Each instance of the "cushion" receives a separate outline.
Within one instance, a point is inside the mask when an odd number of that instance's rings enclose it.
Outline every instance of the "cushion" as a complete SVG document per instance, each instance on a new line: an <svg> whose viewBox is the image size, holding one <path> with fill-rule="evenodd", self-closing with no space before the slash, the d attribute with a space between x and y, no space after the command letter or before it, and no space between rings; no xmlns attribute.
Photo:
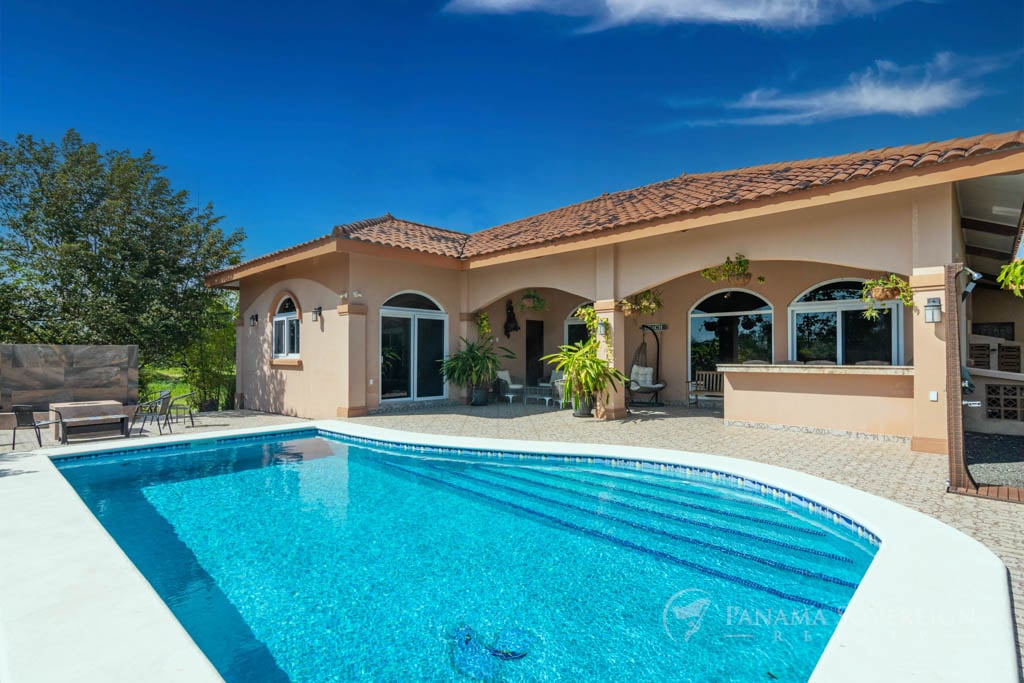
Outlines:
<svg viewBox="0 0 1024 683"><path fill-rule="evenodd" d="M654 369L651 367L638 366L634 365L631 371L631 380L640 385L650 385L654 383Z"/></svg>

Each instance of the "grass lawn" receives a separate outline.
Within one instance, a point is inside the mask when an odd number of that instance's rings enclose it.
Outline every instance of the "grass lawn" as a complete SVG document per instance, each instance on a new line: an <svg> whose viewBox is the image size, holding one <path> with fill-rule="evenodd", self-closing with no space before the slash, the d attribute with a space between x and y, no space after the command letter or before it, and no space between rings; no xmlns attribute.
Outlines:
<svg viewBox="0 0 1024 683"><path fill-rule="evenodd" d="M170 390L172 398L187 394L193 391L192 387L182 379L183 371L181 367L162 367L158 368L149 368L146 373L149 378L146 391L151 395L156 395L158 391Z"/></svg>

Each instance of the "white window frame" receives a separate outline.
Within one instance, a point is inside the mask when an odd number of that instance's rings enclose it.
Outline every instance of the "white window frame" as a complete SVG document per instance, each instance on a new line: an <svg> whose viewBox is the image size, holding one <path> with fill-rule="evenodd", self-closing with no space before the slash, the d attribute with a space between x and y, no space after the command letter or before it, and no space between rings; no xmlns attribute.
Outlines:
<svg viewBox="0 0 1024 683"><path fill-rule="evenodd" d="M277 308L279 312L285 301L291 300L297 310L284 313L275 313L272 323L272 347L273 358L300 358L300 353L291 348L289 328L294 320L297 344L301 352L301 326L298 314L298 306L291 296L282 299ZM282 342L283 353L277 353L278 322L282 322L283 337Z"/></svg>
<svg viewBox="0 0 1024 683"><path fill-rule="evenodd" d="M726 288L713 291L700 298L689 310L687 318L686 349L686 356L688 381L693 381L692 346L692 332L694 319L729 317L735 316L740 317L746 315L771 315L772 331L770 346L770 362L774 362L775 354L774 344L775 336L775 317L774 304L758 292L742 288ZM698 306L712 296L727 292L741 292L753 295L763 301L769 306L768 310L758 310L718 313L711 313L695 312Z"/></svg>
<svg viewBox="0 0 1024 683"><path fill-rule="evenodd" d="M381 306L379 310L378 331L378 377L383 388L383 358L382 351L383 329L383 317L389 317L410 319L410 347L411 351L410 366L410 396L402 398L380 398L381 402L393 403L447 399L449 394L448 381L443 379L442 394L437 396L419 397L415 368L418 361L418 346L417 323L418 319L431 319L443 321L444 336L443 357L449 358L449 334L448 315L435 298L421 291L415 290L404 290L386 297L385 302L402 294L417 294L431 301L438 307L437 311L396 307Z"/></svg>
<svg viewBox="0 0 1024 683"><path fill-rule="evenodd" d="M585 321L577 317L571 315L565 319L563 327L563 344L569 344L569 330L571 326L577 325L585 327L586 325Z"/></svg>
<svg viewBox="0 0 1024 683"><path fill-rule="evenodd" d="M789 348L788 353L789 360L797 360L796 315L800 313L836 313L837 334L836 365L843 365L845 360L843 356L843 311L862 311L867 309L867 304L860 299L811 302L800 302L799 300L816 289L831 284L843 282L864 282L864 278L846 277L820 282L808 288L797 296L790 305L787 311ZM902 366L904 362L903 345L904 323L904 305L897 300L875 303L880 315L892 315L891 350L892 366Z"/></svg>

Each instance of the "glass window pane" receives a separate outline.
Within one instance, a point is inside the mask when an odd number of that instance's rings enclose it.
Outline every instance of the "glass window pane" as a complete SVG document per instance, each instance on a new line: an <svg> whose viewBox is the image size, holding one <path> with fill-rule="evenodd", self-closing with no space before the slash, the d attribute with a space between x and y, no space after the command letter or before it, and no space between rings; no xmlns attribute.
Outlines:
<svg viewBox="0 0 1024 683"><path fill-rule="evenodd" d="M844 364L852 364L865 361L879 361L892 364L892 336L893 312L881 313L876 320L868 320L863 317L862 311L843 311L843 348Z"/></svg>
<svg viewBox="0 0 1024 683"><path fill-rule="evenodd" d="M283 320L275 320L273 324L273 355L285 355L284 346L285 338L284 329L285 325Z"/></svg>
<svg viewBox="0 0 1024 683"><path fill-rule="evenodd" d="M385 316L382 317L381 399L411 398L411 382L410 367L412 351L411 338L411 319Z"/></svg>
<svg viewBox="0 0 1024 683"><path fill-rule="evenodd" d="M291 319L287 321L288 325L288 354L299 354L300 350L299 344L300 330L299 320L295 319Z"/></svg>
<svg viewBox="0 0 1024 683"><path fill-rule="evenodd" d="M293 300L290 297L283 299L279 306L276 313L280 314L285 313L296 312L296 307Z"/></svg>
<svg viewBox="0 0 1024 683"><path fill-rule="evenodd" d="M441 310L435 303L428 298L422 295L414 293L404 293L395 296L386 301L384 306L389 307L404 308L439 311Z"/></svg>
<svg viewBox="0 0 1024 683"><path fill-rule="evenodd" d="M417 383L416 398L435 397L443 396L444 391L444 384L441 372L441 362L444 358L444 333L445 321L434 319L420 318L416 320L417 332L417 347L416 370Z"/></svg>
<svg viewBox="0 0 1024 683"><path fill-rule="evenodd" d="M584 323L569 323L567 327L567 335L566 344L574 344L589 339L589 333Z"/></svg>
<svg viewBox="0 0 1024 683"><path fill-rule="evenodd" d="M732 318L737 321L736 329L735 358L732 362L742 363L749 360L772 361L771 347L772 341L772 315L746 315Z"/></svg>
<svg viewBox="0 0 1024 683"><path fill-rule="evenodd" d="M857 300L861 298L862 283L855 281L844 281L838 282L830 283L814 289L803 296L797 301L804 302L815 302L845 300Z"/></svg>
<svg viewBox="0 0 1024 683"><path fill-rule="evenodd" d="M801 361L824 360L837 361L837 314L833 312L821 312L817 313L795 313L796 347L796 359Z"/></svg>
<svg viewBox="0 0 1024 683"><path fill-rule="evenodd" d="M750 311L765 311L770 310L770 305L758 296L742 291L728 291L714 294L706 298L697 305L694 310L695 313L720 313Z"/></svg>
<svg viewBox="0 0 1024 683"><path fill-rule="evenodd" d="M772 327L772 314L755 314L741 316L691 317L691 371L715 371L718 363L740 363L750 360L758 360L771 361Z"/></svg>

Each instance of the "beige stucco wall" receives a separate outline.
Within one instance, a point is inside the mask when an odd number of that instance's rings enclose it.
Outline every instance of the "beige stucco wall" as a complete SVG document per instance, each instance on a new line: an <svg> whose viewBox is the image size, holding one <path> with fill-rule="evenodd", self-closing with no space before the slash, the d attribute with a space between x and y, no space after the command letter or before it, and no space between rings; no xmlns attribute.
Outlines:
<svg viewBox="0 0 1024 683"><path fill-rule="evenodd" d="M983 323L1015 322L1015 341L1024 341L1024 298L1019 298L1006 291L978 287L973 292L970 298L972 315L972 322Z"/></svg>
<svg viewBox="0 0 1024 683"><path fill-rule="evenodd" d="M613 301L654 286L660 289L666 307L650 320L625 320L616 352L628 363L640 341L639 322L663 322L661 377L670 383L662 398L679 401L685 400L689 311L698 300L723 287L700 278L699 271L739 252L751 259L751 273L767 278L763 285L754 280L745 288L764 297L774 308L774 359L788 359L788 305L805 290L821 282L842 278L867 278L891 271L907 276L916 268L945 265L962 252L955 193L948 184L684 230L641 239L605 245L599 237L582 239L577 250L464 268L419 255L351 248L351 253L329 253L246 278L240 285L239 387L248 407L315 417L379 407L380 306L390 297L402 291L418 291L436 300L448 316L448 350L455 350L459 336L476 337L472 313L488 310L496 337L518 355L508 366L513 375L524 376L525 320L540 319L545 323L545 352L552 352L563 340L565 318L581 301ZM282 289L292 290L302 310L302 368L284 369L270 363L269 307ZM936 367L945 347L934 326L926 327L908 310L904 316L905 361ZM932 406L903 395L889 398L902 406L891 414L914 426L908 431L938 440L944 424ZM550 305L542 314L518 313L522 330L506 340L501 333L505 300L529 288L539 289ZM861 411L864 391L843 400L847 410ZM913 380L921 388L941 385L941 373ZM325 319L314 326L309 316L313 306L324 306ZM331 312L345 302L360 304L343 316ZM246 325L252 311L262 318L257 329ZM363 297L341 301L339 294L358 290ZM909 429L886 424L884 433L904 433ZM736 388L735 409L747 405ZM820 398L821 394L809 386L807 396ZM980 303L975 319L988 314ZM907 400L915 406L908 418Z"/></svg>
<svg viewBox="0 0 1024 683"><path fill-rule="evenodd" d="M912 437L913 419L913 376L812 374L727 373L725 377L724 419L770 425L786 425L860 433Z"/></svg>

